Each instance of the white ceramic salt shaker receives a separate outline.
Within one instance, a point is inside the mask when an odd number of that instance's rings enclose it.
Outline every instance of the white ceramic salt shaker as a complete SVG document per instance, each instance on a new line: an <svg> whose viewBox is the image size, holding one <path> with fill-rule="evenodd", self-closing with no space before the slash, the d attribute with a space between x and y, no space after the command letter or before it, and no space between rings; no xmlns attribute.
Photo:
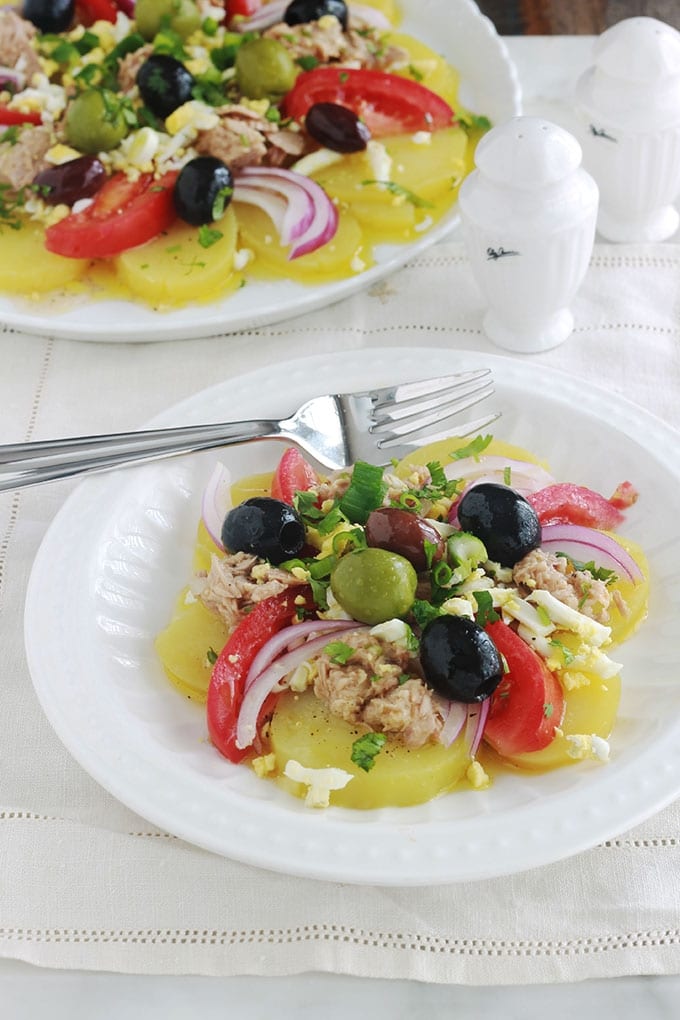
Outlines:
<svg viewBox="0 0 680 1020"><path fill-rule="evenodd" d="M593 65L582 74L577 83L575 98L580 127L576 130L583 149L584 165L595 178L600 189L599 232L607 240L619 242L641 242L664 241L676 232L680 218L673 204L680 194L680 32L659 20L649 17L634 17L620 22L605 31L595 43Z"/></svg>
<svg viewBox="0 0 680 1020"><path fill-rule="evenodd" d="M594 241L599 191L593 179L581 166L581 149L576 139L563 128L537 117L516 117L491 130L478 144L475 159L477 169L468 176L461 187L459 203L465 239L473 273L489 306L482 325L489 338L499 346L522 354L546 351L564 341L572 331L574 319L569 306L586 273Z"/></svg>

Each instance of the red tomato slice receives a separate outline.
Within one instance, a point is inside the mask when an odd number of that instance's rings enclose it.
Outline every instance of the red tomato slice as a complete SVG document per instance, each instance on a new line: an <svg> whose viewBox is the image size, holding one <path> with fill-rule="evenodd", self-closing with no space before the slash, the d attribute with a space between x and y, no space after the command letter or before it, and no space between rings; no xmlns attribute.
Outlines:
<svg viewBox="0 0 680 1020"><path fill-rule="evenodd" d="M506 661L509 669L491 698L489 713L484 731L484 739L501 755L511 755L538 750L548 745L554 737L556 728L560 725L564 710L564 695L558 679L547 667L539 656L511 628L501 621L486 625L485 629Z"/></svg>
<svg viewBox="0 0 680 1020"><path fill-rule="evenodd" d="M217 660L212 671L207 698L207 720L209 733L213 743L221 753L231 761L239 762L249 753L249 749L238 748L235 741L237 720L243 698L245 681L251 665L257 653L272 636L295 619L299 605L297 601L301 595L308 600L312 595L308 586L298 586L258 603L233 631Z"/></svg>
<svg viewBox="0 0 680 1020"><path fill-rule="evenodd" d="M319 102L330 102L347 107L363 120L374 137L421 131L431 131L450 126L455 122L455 114L445 100L421 84L406 78L380 71L339 67L320 67L299 75L294 86L284 99L283 108L285 115L301 122L312 105Z"/></svg>
<svg viewBox="0 0 680 1020"><path fill-rule="evenodd" d="M610 530L616 528L624 520L624 516L614 504L598 493L588 488L570 483L559 483L540 490L527 497L537 513L541 524L573 524Z"/></svg>
<svg viewBox="0 0 680 1020"><path fill-rule="evenodd" d="M637 501L639 494L637 490L630 481L624 481L618 485L612 496L610 497L608 502L616 508L622 510L626 509L632 505Z"/></svg>
<svg viewBox="0 0 680 1020"><path fill-rule="evenodd" d="M318 482L318 477L316 471L305 459L297 448L291 447L285 451L277 467L272 481L271 494L274 497L293 506L295 493L299 491L306 491Z"/></svg>
<svg viewBox="0 0 680 1020"><path fill-rule="evenodd" d="M10 109L5 106L0 105L0 126L11 126L25 124L41 125L42 121L40 113L36 112L23 113L14 109Z"/></svg>
<svg viewBox="0 0 680 1020"><path fill-rule="evenodd" d="M136 181L129 181L123 173L116 174L107 181L97 194L92 205L80 213L73 213L46 230L46 249L57 254L74 258L107 258L147 242L169 227L176 217L173 201L173 187L177 174L173 171L157 181L150 175L144 175Z"/></svg>
<svg viewBox="0 0 680 1020"><path fill-rule="evenodd" d="M97 21L107 21L115 24L119 7L111 0L78 0L77 6L79 22L87 26L92 24Z"/></svg>

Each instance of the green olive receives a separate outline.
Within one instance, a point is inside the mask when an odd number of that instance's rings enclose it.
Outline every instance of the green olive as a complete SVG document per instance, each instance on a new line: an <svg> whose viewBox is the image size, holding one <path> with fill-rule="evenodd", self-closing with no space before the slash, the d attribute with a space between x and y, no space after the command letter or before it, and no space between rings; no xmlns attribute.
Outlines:
<svg viewBox="0 0 680 1020"><path fill-rule="evenodd" d="M331 590L343 609L358 621L371 625L375 625L396 617L402 617L409 611L414 601L417 583L417 575L413 566L405 557L387 550L369 547L352 551L340 559L331 575Z"/></svg>
<svg viewBox="0 0 680 1020"><path fill-rule="evenodd" d="M281 43L274 39L261 37L244 42L238 49L235 62L237 83L241 92L248 97L254 99L270 98L275 99L282 97L290 90L295 82L298 69L289 53Z"/></svg>
<svg viewBox="0 0 680 1020"><path fill-rule="evenodd" d="M84 91L75 96L68 105L64 124L67 142L84 154L93 154L115 148L128 133L128 126L124 118L121 105L115 93L105 89L92 88Z"/></svg>
<svg viewBox="0 0 680 1020"><path fill-rule="evenodd" d="M201 17L200 12L193 0L137 0L135 8L135 19L138 32L148 41L152 40L165 24L183 39L187 38L201 26Z"/></svg>

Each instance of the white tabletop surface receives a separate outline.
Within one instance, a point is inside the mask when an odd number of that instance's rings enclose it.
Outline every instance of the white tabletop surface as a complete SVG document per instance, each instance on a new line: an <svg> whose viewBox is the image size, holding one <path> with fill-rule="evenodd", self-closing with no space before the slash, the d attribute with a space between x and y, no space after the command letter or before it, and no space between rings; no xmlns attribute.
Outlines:
<svg viewBox="0 0 680 1020"><path fill-rule="evenodd" d="M377 1018L390 1016L391 1020L416 1016L446 1017L456 1015L477 1020L501 1016L508 1020L530 1020L548 1015L554 1020L570 1020L575 1016L605 1020L653 1020L678 1016L680 977L636 977L553 985L478 987L433 985L404 981L386 981L322 974L269 978L237 977L225 978L146 976L38 969L18 961L0 959L0 1019L5 1020L32 1020L49 1008L50 1020L107 1020L111 1018L166 1020L200 1016L204 1020L227 1016L247 1020L278 1015L286 1020L303 1020L323 1014L325 1020L338 1020L359 1014ZM588 63L591 41L586 38L528 38L508 38L507 45L516 63L523 86L525 112L549 115L552 101L567 94L576 74Z"/></svg>

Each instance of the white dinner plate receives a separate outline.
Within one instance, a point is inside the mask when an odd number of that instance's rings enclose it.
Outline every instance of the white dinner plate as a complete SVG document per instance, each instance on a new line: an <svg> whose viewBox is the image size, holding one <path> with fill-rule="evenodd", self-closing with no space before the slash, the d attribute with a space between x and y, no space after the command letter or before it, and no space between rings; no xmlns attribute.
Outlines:
<svg viewBox="0 0 680 1020"><path fill-rule="evenodd" d="M457 206L428 232L412 243L381 245L375 249L375 265L363 273L344 280L312 285L283 280L273 281L249 280L245 287L220 301L161 312L141 303L120 300L90 301L86 298L46 299L41 303L0 295L0 324L28 333L89 341L146 342L217 335L282 320L326 306L372 285L448 234L458 222ZM461 74L460 99L471 111L488 116L496 124L520 112L520 92L516 71L490 20L482 15L473 0L400 0L404 17L399 29L412 34L443 54Z"/></svg>
<svg viewBox="0 0 680 1020"><path fill-rule="evenodd" d="M528 362L466 352L396 348L310 357L227 381L180 404L153 422L154 426L283 414L311 395L427 377L446 369L491 366L497 393L488 403L503 411L495 436L528 447L548 460L556 476L611 493L623 479L639 487L640 499L628 512L624 532L645 547L651 565L652 587L649 617L637 635L615 651L623 666L623 696L608 763L582 762L544 775L501 773L488 791L459 790L417 807L363 811L335 808L316 812L243 766L225 761L208 741L204 709L182 697L166 679L153 649L154 636L168 623L177 594L188 581L202 489L215 464L215 453L185 457L89 479L72 494L49 529L35 562L27 594L26 635L28 662L38 697L57 734L81 765L120 801L158 826L194 844L253 865L309 877L370 884L424 884L480 879L519 871L569 856L631 827L680 794L680 690L676 623L680 615L680 534L677 527L677 494L680 483L680 444L677 433L641 409L578 379ZM282 444L267 442L222 450L221 457L236 477L273 468ZM281 394L280 375L285 372L286 396Z"/></svg>

